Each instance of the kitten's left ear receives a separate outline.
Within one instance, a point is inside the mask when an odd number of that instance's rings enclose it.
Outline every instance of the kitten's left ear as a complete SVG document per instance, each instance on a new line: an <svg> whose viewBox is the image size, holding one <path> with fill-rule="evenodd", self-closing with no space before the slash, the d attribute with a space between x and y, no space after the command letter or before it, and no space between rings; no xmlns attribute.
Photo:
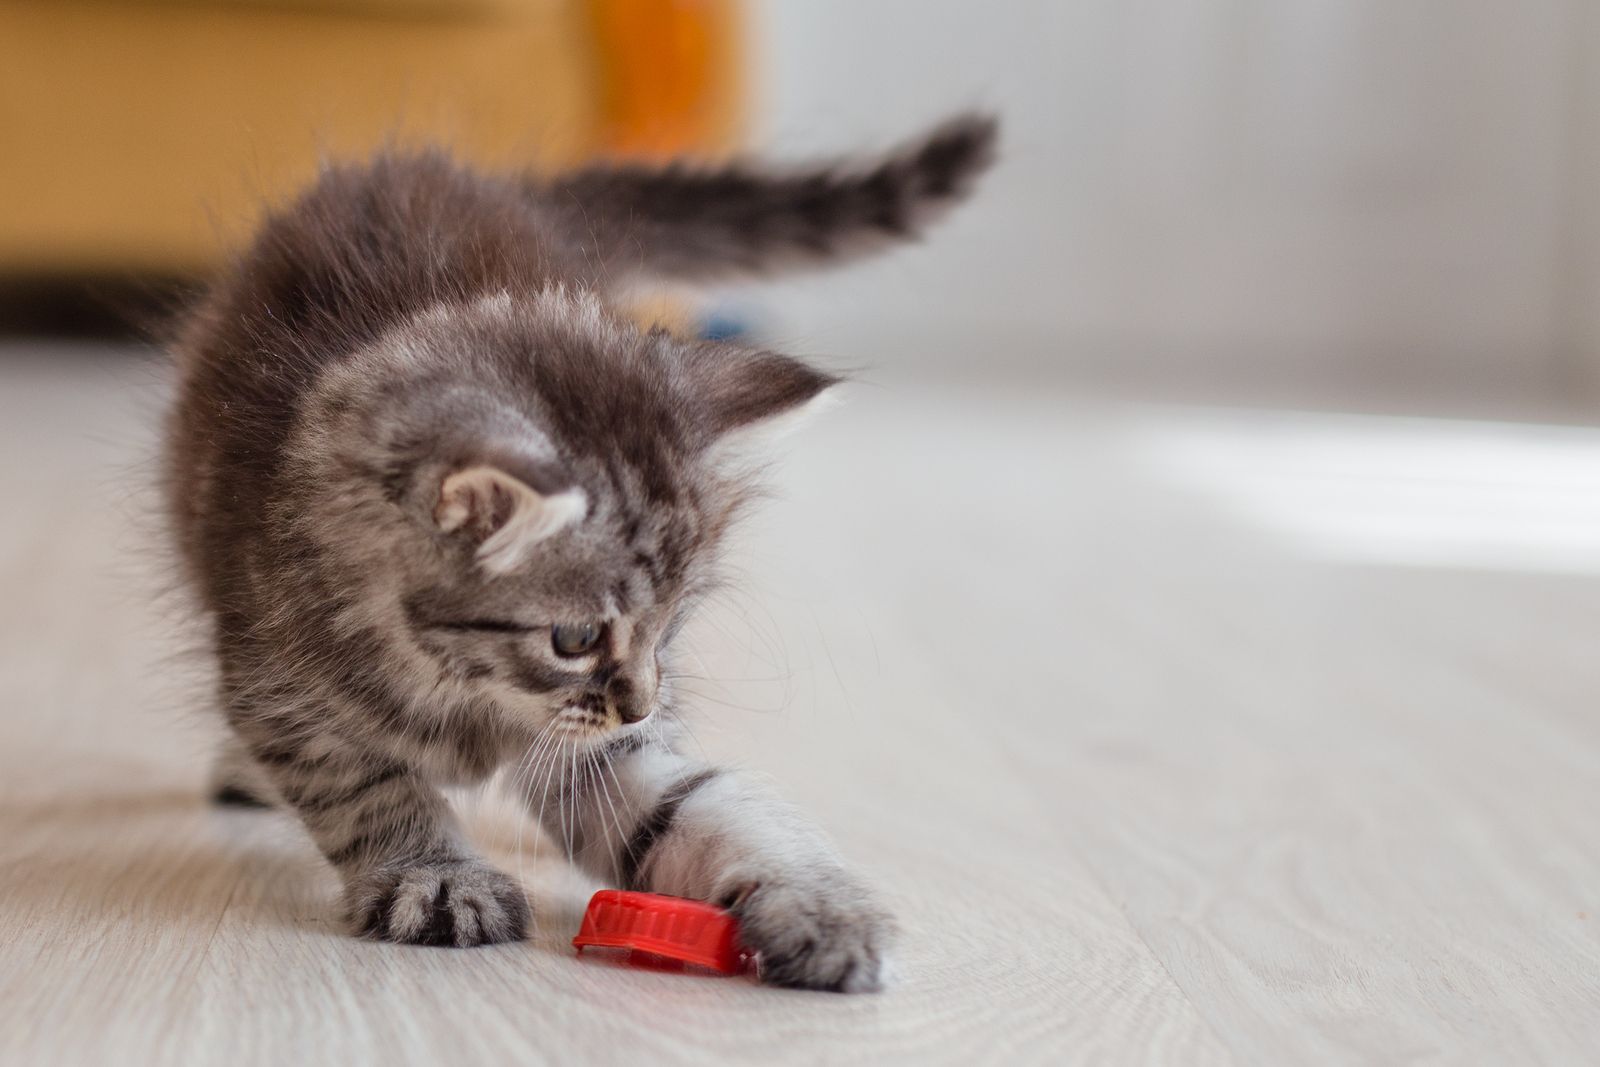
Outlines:
<svg viewBox="0 0 1600 1067"><path fill-rule="evenodd" d="M433 519L443 533L468 535L478 542L476 558L490 573L504 573L523 563L533 546L579 521L587 514L587 498L581 488L552 477L546 470L518 470L519 465L499 457L464 463L444 476L433 509Z"/></svg>
<svg viewBox="0 0 1600 1067"><path fill-rule="evenodd" d="M842 380L791 357L767 351L750 351L721 345L705 346L692 361L705 402L710 438L721 443L755 437L774 437L786 431L800 416L816 411L824 394Z"/></svg>

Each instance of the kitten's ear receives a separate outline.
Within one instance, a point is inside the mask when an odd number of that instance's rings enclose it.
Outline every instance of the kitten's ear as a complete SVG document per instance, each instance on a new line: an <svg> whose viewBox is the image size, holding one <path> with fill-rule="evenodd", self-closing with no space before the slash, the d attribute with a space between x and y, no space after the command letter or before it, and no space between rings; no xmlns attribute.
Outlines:
<svg viewBox="0 0 1600 1067"><path fill-rule="evenodd" d="M500 458L465 463L447 473L439 486L432 513L436 525L443 533L469 536L477 542L476 558L485 569L498 574L511 570L526 560L530 550L538 543L583 519L587 512L587 499L582 489L559 478L543 466L518 470L520 465Z"/></svg>
<svg viewBox="0 0 1600 1067"><path fill-rule="evenodd" d="M824 393L842 380L793 358L768 351L750 351L718 345L705 347L693 361L706 405L710 436L716 441L778 436L803 415L815 412Z"/></svg>

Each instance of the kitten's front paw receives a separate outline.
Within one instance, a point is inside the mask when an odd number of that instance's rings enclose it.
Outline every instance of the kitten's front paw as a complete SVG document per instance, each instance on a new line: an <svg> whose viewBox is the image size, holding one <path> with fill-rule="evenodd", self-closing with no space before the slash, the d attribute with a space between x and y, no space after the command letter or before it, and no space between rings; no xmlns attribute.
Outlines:
<svg viewBox="0 0 1600 1067"><path fill-rule="evenodd" d="M835 878L775 879L749 883L725 893L724 902L740 921L740 937L748 949L759 954L762 980L776 985L851 993L879 991L887 981L887 953L897 933L895 921L870 892L842 871Z"/></svg>
<svg viewBox="0 0 1600 1067"><path fill-rule="evenodd" d="M464 947L518 940L525 936L530 912L522 886L504 873L473 859L430 864L385 868L360 874L349 881L344 892L347 909L357 930L363 936L404 943Z"/></svg>

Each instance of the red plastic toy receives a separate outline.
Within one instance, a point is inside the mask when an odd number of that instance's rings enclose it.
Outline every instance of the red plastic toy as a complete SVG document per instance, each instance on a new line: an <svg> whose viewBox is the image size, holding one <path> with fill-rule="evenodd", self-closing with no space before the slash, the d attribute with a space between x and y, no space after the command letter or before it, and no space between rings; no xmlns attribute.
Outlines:
<svg viewBox="0 0 1600 1067"><path fill-rule="evenodd" d="M737 922L727 910L699 901L648 893L602 890L591 898L579 932L572 942L580 954L585 947L630 949L635 960L640 954L693 964L725 974L734 974L743 970L748 955L739 944Z"/></svg>

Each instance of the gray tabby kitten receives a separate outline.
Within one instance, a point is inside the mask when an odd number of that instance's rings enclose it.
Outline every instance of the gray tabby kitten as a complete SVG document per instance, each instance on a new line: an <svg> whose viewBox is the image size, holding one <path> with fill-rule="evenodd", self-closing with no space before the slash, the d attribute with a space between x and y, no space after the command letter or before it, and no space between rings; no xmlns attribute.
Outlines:
<svg viewBox="0 0 1600 1067"><path fill-rule="evenodd" d="M751 431L808 403L836 379L783 355L639 330L607 307L613 287L643 280L713 280L833 261L916 234L926 219L959 199L992 156L994 123L963 117L904 150L868 164L800 170L598 167L551 180L471 173L438 154L387 154L364 166L333 166L295 203L268 218L252 245L181 325L176 344L182 386L171 418L167 468L170 510L182 560L210 623L231 739L218 767L218 800L287 805L343 879L343 903L360 934L401 942L467 946L522 938L529 916L523 889L468 847L438 786L479 781L521 760L531 813L577 812L576 825L557 831L575 861L612 885L715 901L734 910L769 982L857 992L881 987L893 920L818 831L758 786L683 756L674 744L677 703L664 677L675 633L714 579L718 546L752 488L735 451Z"/></svg>

